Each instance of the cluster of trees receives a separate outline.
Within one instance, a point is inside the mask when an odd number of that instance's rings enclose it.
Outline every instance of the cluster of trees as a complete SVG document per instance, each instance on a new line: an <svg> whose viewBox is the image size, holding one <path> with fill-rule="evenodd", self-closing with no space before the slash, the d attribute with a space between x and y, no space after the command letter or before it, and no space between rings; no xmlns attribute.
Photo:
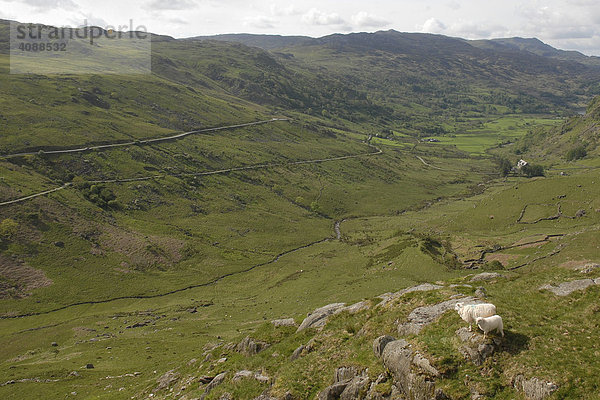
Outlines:
<svg viewBox="0 0 600 400"><path fill-rule="evenodd" d="M544 166L537 164L525 164L520 170L520 174L529 177L545 176ZM515 164L508 159L503 157L496 159L496 162L499 174L504 177L508 176L513 170Z"/></svg>
<svg viewBox="0 0 600 400"><path fill-rule="evenodd" d="M565 157L567 161L572 161L584 158L587 154L587 153L586 149L584 145L580 145L576 147L571 149L567 152Z"/></svg>

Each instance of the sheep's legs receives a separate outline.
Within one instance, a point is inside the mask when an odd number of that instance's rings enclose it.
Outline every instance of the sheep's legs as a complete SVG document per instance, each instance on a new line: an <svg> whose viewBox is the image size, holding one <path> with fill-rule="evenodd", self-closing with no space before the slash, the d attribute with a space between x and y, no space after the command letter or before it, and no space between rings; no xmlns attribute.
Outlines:
<svg viewBox="0 0 600 400"><path fill-rule="evenodd" d="M469 329L468 329L470 333L472 330L472 326L473 325L469 324Z"/></svg>

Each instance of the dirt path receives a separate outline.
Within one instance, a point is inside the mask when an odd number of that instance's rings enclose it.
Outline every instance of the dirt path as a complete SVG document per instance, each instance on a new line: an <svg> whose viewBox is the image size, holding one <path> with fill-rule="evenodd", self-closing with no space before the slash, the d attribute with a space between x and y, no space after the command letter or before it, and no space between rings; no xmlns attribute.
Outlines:
<svg viewBox="0 0 600 400"><path fill-rule="evenodd" d="M422 157L418 156L415 157L420 160L423 164L434 169L440 170L444 170L443 169L432 165L427 163Z"/></svg>

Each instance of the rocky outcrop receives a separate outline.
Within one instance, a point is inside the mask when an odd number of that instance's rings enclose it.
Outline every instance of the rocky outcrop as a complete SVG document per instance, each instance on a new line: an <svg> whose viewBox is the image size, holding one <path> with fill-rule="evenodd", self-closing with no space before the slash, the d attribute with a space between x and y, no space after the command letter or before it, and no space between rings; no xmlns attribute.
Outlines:
<svg viewBox="0 0 600 400"><path fill-rule="evenodd" d="M374 341L373 347L376 355L380 357L384 365L390 372L393 378L394 385L400 392L404 396L413 400L447 399L447 396L440 390L435 388L435 378L440 375L436 368L432 366L428 359L418 352L411 349L411 345L403 339L390 341L388 337L380 337ZM377 354L380 350L382 355Z"/></svg>
<svg viewBox="0 0 600 400"><path fill-rule="evenodd" d="M504 276L499 273L495 272L484 272L473 276L470 280L471 282L486 281L496 280L496 279L500 278L504 278Z"/></svg>
<svg viewBox="0 0 600 400"><path fill-rule="evenodd" d="M237 351L248 356L254 355L267 348L269 345L268 343L256 340L249 337L245 337L236 347Z"/></svg>
<svg viewBox="0 0 600 400"><path fill-rule="evenodd" d="M302 356L314 350L314 347L315 341L313 337L306 345L301 345L297 348L295 350L291 356L290 355L290 360L292 361L297 359Z"/></svg>
<svg viewBox="0 0 600 400"><path fill-rule="evenodd" d="M404 289L397 292L391 293L386 293L377 297L383 300L376 306L380 307L384 307L386 306L398 298L408 293L420 291L429 291L439 289L443 287L443 286L427 283L423 284Z"/></svg>
<svg viewBox="0 0 600 400"><path fill-rule="evenodd" d="M180 376L180 374L175 372L174 370L169 370L171 371L168 371L157 379L158 386L152 391L155 392L162 390L168 389L173 383L177 382Z"/></svg>
<svg viewBox="0 0 600 400"><path fill-rule="evenodd" d="M600 284L600 278L596 279L588 279L576 280L562 283L556 286L549 284L544 285L538 288L541 290L547 290L553 293L558 296L566 296L570 294L575 291L583 290L591 286Z"/></svg>
<svg viewBox="0 0 600 400"><path fill-rule="evenodd" d="M474 303L478 300L470 296L464 298L452 299L434 305L415 308L409 315L406 322L399 324L398 329L398 334L401 336L413 334L418 334L427 325L435 321L446 311L454 308L455 304L459 302L470 303Z"/></svg>
<svg viewBox="0 0 600 400"><path fill-rule="evenodd" d="M212 390L224 382L227 372L223 372L215 376L210 383L206 387L204 392L200 398L200 400L203 400Z"/></svg>
<svg viewBox="0 0 600 400"><path fill-rule="evenodd" d="M369 302L367 301L363 301L356 303L346 307L344 307L342 311L346 311L350 313L351 314L355 314L361 311L366 310L370 308Z"/></svg>
<svg viewBox="0 0 600 400"><path fill-rule="evenodd" d="M270 377L259 371L258 372L254 372L249 370L242 370L237 372L236 372L232 379L233 382L237 382L242 380L245 379L254 379L258 381L263 383L267 383L270 381Z"/></svg>
<svg viewBox="0 0 600 400"><path fill-rule="evenodd" d="M339 367L334 374L334 383L320 392L317 397L318 400L356 400L362 398L360 394L365 391L370 382L368 375L364 372L358 373L354 367Z"/></svg>
<svg viewBox="0 0 600 400"><path fill-rule="evenodd" d="M490 341L483 338L483 336L475 332L469 332L468 328L464 327L457 330L456 333L462 343L458 350L464 357L478 366L482 365L485 360L495 352L501 343L501 339L495 338Z"/></svg>
<svg viewBox="0 0 600 400"><path fill-rule="evenodd" d="M294 319L292 318L288 318L284 319L280 319L272 320L271 323L272 323L274 327L296 327L297 325Z"/></svg>
<svg viewBox="0 0 600 400"><path fill-rule="evenodd" d="M296 332L299 332L309 328L319 328L323 327L326 323L328 318L332 315L342 312L345 306L345 303L333 303L317 309L310 313L308 315L303 321L298 328Z"/></svg>
<svg viewBox="0 0 600 400"><path fill-rule="evenodd" d="M513 381L513 386L518 390L523 392L528 399L533 400L543 400L549 396L557 390L558 390L558 386L551 382L547 382L534 377L529 380L525 379L523 375L517 375Z"/></svg>

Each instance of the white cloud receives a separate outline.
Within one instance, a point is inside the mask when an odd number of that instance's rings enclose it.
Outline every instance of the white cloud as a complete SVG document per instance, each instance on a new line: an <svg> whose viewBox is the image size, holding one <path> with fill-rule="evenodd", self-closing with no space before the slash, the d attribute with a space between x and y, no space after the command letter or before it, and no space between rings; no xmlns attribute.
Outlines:
<svg viewBox="0 0 600 400"><path fill-rule="evenodd" d="M16 2L32 7L37 10L42 10L65 9L76 9L79 7L71 0L16 0Z"/></svg>
<svg viewBox="0 0 600 400"><path fill-rule="evenodd" d="M389 25L389 21L374 15L368 13L364 11L361 11L351 17L351 20L354 25L358 27L366 27L379 28L384 26Z"/></svg>
<svg viewBox="0 0 600 400"><path fill-rule="evenodd" d="M344 20L339 14L335 13L327 13L319 10L315 8L312 8L306 13L302 16L302 21L310 25L341 25L346 24Z"/></svg>
<svg viewBox="0 0 600 400"><path fill-rule="evenodd" d="M257 16L249 17L244 18L244 22L243 22L245 26L253 27L261 29L270 29L275 28L276 21L269 17L262 15Z"/></svg>
<svg viewBox="0 0 600 400"><path fill-rule="evenodd" d="M453 10L458 10L461 8L461 4L457 1L455 0L451 0L445 4L446 6L447 7Z"/></svg>
<svg viewBox="0 0 600 400"><path fill-rule="evenodd" d="M301 13L301 11L297 9L294 5L290 5L286 7L281 7L281 6L274 3L270 5L270 11L273 16L288 16L297 15Z"/></svg>
<svg viewBox="0 0 600 400"><path fill-rule="evenodd" d="M441 21L437 19L432 17L425 21L420 30L421 32L428 33L443 33L447 28L445 24Z"/></svg>
<svg viewBox="0 0 600 400"><path fill-rule="evenodd" d="M188 10L196 7L196 2L189 0L171 0L167 1L161 0L152 0L148 5L149 8L153 10Z"/></svg>

